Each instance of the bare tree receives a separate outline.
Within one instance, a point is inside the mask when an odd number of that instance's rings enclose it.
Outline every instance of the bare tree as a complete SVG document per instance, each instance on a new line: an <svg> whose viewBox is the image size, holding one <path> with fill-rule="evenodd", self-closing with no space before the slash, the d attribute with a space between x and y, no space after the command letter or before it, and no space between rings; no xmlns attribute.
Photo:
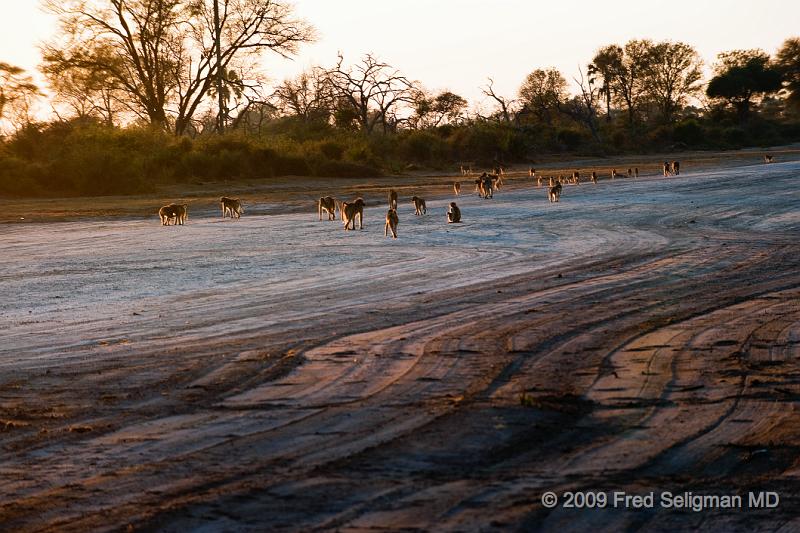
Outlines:
<svg viewBox="0 0 800 533"><path fill-rule="evenodd" d="M71 67L104 71L119 84L131 109L154 125L183 133L216 84L220 125L224 125L225 117L223 84L229 71L243 72L253 65L264 50L271 50L283 55L295 53L298 44L312 39L311 29L302 21L293 19L290 5L278 0L46 0L47 8L60 18L63 39L45 46L45 63L67 70Z"/></svg>
<svg viewBox="0 0 800 533"><path fill-rule="evenodd" d="M296 116L307 122L316 121L326 122L330 120L334 103L334 98L329 81L326 76L326 72L319 68L314 68L307 72L304 72L295 78L285 80L275 88L272 96L277 108L285 115Z"/></svg>
<svg viewBox="0 0 800 533"><path fill-rule="evenodd" d="M13 122L24 123L28 122L30 118L29 113L32 101L40 95L38 87L33 82L29 75L25 74L24 69L0 61L0 120L9 119Z"/></svg>
<svg viewBox="0 0 800 533"><path fill-rule="evenodd" d="M574 97L559 107L560 111L588 129L593 138L596 142L600 143L601 139L599 133L597 117L597 112L599 100L600 90L591 83L586 81L582 70L579 66L579 78L573 78L580 89L580 94Z"/></svg>
<svg viewBox="0 0 800 533"><path fill-rule="evenodd" d="M337 104L337 113L340 118L350 113L363 132L372 134L376 125L381 124L385 133L392 127L388 117L395 114L398 107L404 104L409 106L413 104L417 90L414 83L388 64L380 61L370 54L365 55L360 63L349 67L343 67L343 56L339 53L337 65L325 73Z"/></svg>
<svg viewBox="0 0 800 533"><path fill-rule="evenodd" d="M507 123L511 123L511 117L514 113L513 107L516 102L515 100L509 100L504 97L499 95L494 91L493 86L494 83L492 78L488 78L488 85L480 88L483 94L493 99L499 105L499 114L503 122Z"/></svg>

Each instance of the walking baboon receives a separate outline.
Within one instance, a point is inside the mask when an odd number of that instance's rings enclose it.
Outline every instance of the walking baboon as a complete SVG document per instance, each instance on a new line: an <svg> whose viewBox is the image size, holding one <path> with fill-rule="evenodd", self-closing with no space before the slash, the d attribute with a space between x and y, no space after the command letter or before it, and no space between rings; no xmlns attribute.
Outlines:
<svg viewBox="0 0 800 533"><path fill-rule="evenodd" d="M562 189L561 183L559 183L554 186L549 188L548 197L550 202L559 202Z"/></svg>
<svg viewBox="0 0 800 533"><path fill-rule="evenodd" d="M638 178L639 176L639 170L637 166L636 168L635 166L634 171L635 178Z"/></svg>
<svg viewBox="0 0 800 533"><path fill-rule="evenodd" d="M318 202L318 210L319 220L322 220L322 212L324 211L327 213L329 222L336 219L335 211L336 213L336 201L333 197L329 196L325 196L320 198Z"/></svg>
<svg viewBox="0 0 800 533"><path fill-rule="evenodd" d="M165 206L164 206L159 209L159 216L161 221L161 225L164 226L169 225L170 220L177 221L177 214L175 208L175 204L170 204Z"/></svg>
<svg viewBox="0 0 800 533"><path fill-rule="evenodd" d="M220 199L220 202L222 210L222 216L224 219L226 215L234 219L234 214L238 220L240 217L244 210L239 199L236 199L222 196Z"/></svg>
<svg viewBox="0 0 800 533"><path fill-rule="evenodd" d="M461 223L461 213L460 209L454 201L449 204L449 208L447 212L447 217L448 223Z"/></svg>
<svg viewBox="0 0 800 533"><path fill-rule="evenodd" d="M183 225L188 218L188 206L185 204L169 204L174 210L174 214L177 224Z"/></svg>
<svg viewBox="0 0 800 533"><path fill-rule="evenodd" d="M396 210L397 209L398 195L396 190L392 189L390 189L388 196L389 207Z"/></svg>
<svg viewBox="0 0 800 533"><path fill-rule="evenodd" d="M627 174L628 178L632 178L633 177L633 173L632 168L628 168L627 170Z"/></svg>
<svg viewBox="0 0 800 533"><path fill-rule="evenodd" d="M618 174L616 170L617 169L612 169L611 174L611 178L612 180L616 178L617 178Z"/></svg>
<svg viewBox="0 0 800 533"><path fill-rule="evenodd" d="M536 172L535 168L531 167L529 169L529 177L534 177L536 176Z"/></svg>
<svg viewBox="0 0 800 533"><path fill-rule="evenodd" d="M340 212L341 218L344 223L344 229L349 231L351 222L352 222L352 229L355 230L355 220L358 216L359 224L359 229L363 229L363 215L364 201L362 198L358 198L351 203L343 202L340 207Z"/></svg>
<svg viewBox="0 0 800 533"><path fill-rule="evenodd" d="M461 183L459 182L454 182L453 187L453 188L455 195L460 195L461 185Z"/></svg>
<svg viewBox="0 0 800 533"><path fill-rule="evenodd" d="M427 213L426 204L425 199L415 196L412 197L412 202L415 208L415 215L422 215Z"/></svg>
<svg viewBox="0 0 800 533"><path fill-rule="evenodd" d="M482 188L483 194L483 198L493 198L494 182L497 178L497 176L488 175L484 173L485 175L483 178Z"/></svg>
<svg viewBox="0 0 800 533"><path fill-rule="evenodd" d="M597 184L597 173L596 171L592 171L591 176L591 180L593 184Z"/></svg>
<svg viewBox="0 0 800 533"><path fill-rule="evenodd" d="M678 161L673 161L671 168L671 170L672 174L676 176L680 174L680 162Z"/></svg>
<svg viewBox="0 0 800 533"><path fill-rule="evenodd" d="M385 224L385 236L388 236L388 232L391 231L393 238L397 238L397 227L399 220L397 212L395 209L389 208L386 215Z"/></svg>
<svg viewBox="0 0 800 533"><path fill-rule="evenodd" d="M671 171L671 167L670 163L665 161L663 165L663 173L664 177L668 177L670 175Z"/></svg>
<svg viewBox="0 0 800 533"><path fill-rule="evenodd" d="M768 164L773 162L773 155L766 154L768 155L764 155L764 162Z"/></svg>

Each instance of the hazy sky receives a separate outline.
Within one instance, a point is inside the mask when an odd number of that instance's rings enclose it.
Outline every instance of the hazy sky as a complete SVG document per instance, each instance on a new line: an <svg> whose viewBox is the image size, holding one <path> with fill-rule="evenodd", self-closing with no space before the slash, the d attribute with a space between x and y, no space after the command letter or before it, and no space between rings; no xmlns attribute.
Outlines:
<svg viewBox="0 0 800 533"><path fill-rule="evenodd" d="M800 35L800 0L723 1L687 0L613 0L540 2L516 0L399 0L295 0L296 13L316 26L319 41L305 47L292 62L276 55L266 56L264 63L268 75L278 81L315 64L332 65L340 49L349 63L369 51L432 90L450 89L466 97L474 104L482 99L479 88L491 75L498 93L513 97L525 75L535 68L558 67L569 80L577 73L578 65L585 67L598 47L612 43L622 44L632 38L673 39L693 44L707 63L713 62L718 52L738 48L762 48L772 54L788 36ZM34 70L39 62L37 44L55 31L55 21L40 11L38 0L0 0L0 60Z"/></svg>

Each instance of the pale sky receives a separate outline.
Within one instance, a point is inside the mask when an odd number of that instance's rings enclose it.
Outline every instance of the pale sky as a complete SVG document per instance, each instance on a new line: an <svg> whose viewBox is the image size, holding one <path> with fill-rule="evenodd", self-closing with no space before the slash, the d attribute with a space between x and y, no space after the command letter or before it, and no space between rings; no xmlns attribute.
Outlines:
<svg viewBox="0 0 800 533"><path fill-rule="evenodd" d="M267 54L264 63L267 74L276 82L317 64L330 67L336 60L337 51L341 50L349 63L369 51L433 91L449 89L467 98L473 105L483 100L479 89L491 75L497 93L513 98L524 77L534 69L555 66L571 81L579 66L585 67L599 47L611 43L623 44L631 38L671 39L691 43L709 65L719 52L732 49L761 48L772 54L787 37L800 35L800 0L721 1L687 0L612 0L539 2L518 0L294 0L296 13L317 27L318 42L303 46L294 61ZM55 21L40 11L38 0L0 0L0 60L34 71L40 60L38 44L56 31Z"/></svg>

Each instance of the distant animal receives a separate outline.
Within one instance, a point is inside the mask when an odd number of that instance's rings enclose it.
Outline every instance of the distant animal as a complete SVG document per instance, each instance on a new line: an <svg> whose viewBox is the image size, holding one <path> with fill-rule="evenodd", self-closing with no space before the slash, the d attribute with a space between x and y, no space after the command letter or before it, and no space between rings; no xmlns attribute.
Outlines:
<svg viewBox="0 0 800 533"><path fill-rule="evenodd" d="M572 175L572 179L574 184L579 184L580 176L579 171L574 171Z"/></svg>
<svg viewBox="0 0 800 533"><path fill-rule="evenodd" d="M562 190L562 186L560 182L554 186L549 188L548 195L549 200L551 203L555 202L559 202Z"/></svg>
<svg viewBox="0 0 800 533"><path fill-rule="evenodd" d="M676 176L680 174L680 162L678 161L673 161L672 165L671 166L671 173Z"/></svg>
<svg viewBox="0 0 800 533"><path fill-rule="evenodd" d="M460 209L455 202L451 202L448 209L447 214L447 219L448 223L461 223L461 213Z"/></svg>
<svg viewBox="0 0 800 533"><path fill-rule="evenodd" d="M324 210L327 213L329 222L336 219L336 201L333 197L329 196L323 196L318 201L318 210L319 220L322 220L322 214Z"/></svg>
<svg viewBox="0 0 800 533"><path fill-rule="evenodd" d="M226 215L232 218L236 217L237 219L240 218L244 210L239 199L236 199L222 196L220 199L220 201L222 212L222 216L224 219Z"/></svg>
<svg viewBox="0 0 800 533"><path fill-rule="evenodd" d="M614 179L618 177L618 173L617 173L616 169L612 169L611 174L611 179Z"/></svg>
<svg viewBox="0 0 800 533"><path fill-rule="evenodd" d="M349 203L343 202L340 207L340 213L344 226L344 230L349 230L352 222L352 229L355 230L355 223L356 217L358 217L359 223L359 229L363 229L363 210L365 203L362 198L358 198Z"/></svg>
<svg viewBox="0 0 800 533"><path fill-rule="evenodd" d="M529 169L529 177L534 177L536 176L536 172L535 168L531 167Z"/></svg>
<svg viewBox="0 0 800 533"><path fill-rule="evenodd" d="M501 173L496 173L496 174L492 176L493 186L493 188L498 190L504 185L502 170L501 168Z"/></svg>
<svg viewBox="0 0 800 533"><path fill-rule="evenodd" d="M664 177L667 177L671 175L671 167L670 163L665 161L663 165L663 173Z"/></svg>
<svg viewBox="0 0 800 533"><path fill-rule="evenodd" d="M537 176L537 187L541 187L542 185L542 176Z"/></svg>
<svg viewBox="0 0 800 533"><path fill-rule="evenodd" d="M453 187L453 188L455 195L460 195L461 185L461 183L459 182L454 182Z"/></svg>
<svg viewBox="0 0 800 533"><path fill-rule="evenodd" d="M183 225L188 218L188 206L185 204L172 204L173 208L174 206L177 222L178 224Z"/></svg>
<svg viewBox="0 0 800 533"><path fill-rule="evenodd" d="M549 179L549 187L553 187L555 184L555 180L553 176L550 176Z"/></svg>
<svg viewBox="0 0 800 533"><path fill-rule="evenodd" d="M168 225L170 221L177 221L177 215L175 207L175 204L170 204L165 206L164 206L159 209L159 215L162 227Z"/></svg>
<svg viewBox="0 0 800 533"><path fill-rule="evenodd" d="M764 155L764 162L768 164L773 162L773 155L766 154L768 155Z"/></svg>
<svg viewBox="0 0 800 533"><path fill-rule="evenodd" d="M397 228L399 220L397 212L395 209L389 208L386 215L385 224L385 237L388 236L388 232L391 231L393 238L397 238Z"/></svg>
<svg viewBox="0 0 800 533"><path fill-rule="evenodd" d="M638 167L635 167L634 170L635 177L638 178L639 176L639 171Z"/></svg>
<svg viewBox="0 0 800 533"><path fill-rule="evenodd" d="M591 180L593 184L597 184L597 173L596 171L592 171L591 176Z"/></svg>
<svg viewBox="0 0 800 533"><path fill-rule="evenodd" d="M412 202L415 208L415 215L422 215L427 213L426 204L425 199L415 196L412 197Z"/></svg>
<svg viewBox="0 0 800 533"><path fill-rule="evenodd" d="M627 170L627 174L628 178L632 178L633 176L633 172L631 168L628 168Z"/></svg>
<svg viewBox="0 0 800 533"><path fill-rule="evenodd" d="M472 174L472 170L471 166L464 167L463 165L461 166L460 167L461 175L464 176L470 175Z"/></svg>
<svg viewBox="0 0 800 533"><path fill-rule="evenodd" d="M489 175L484 173L485 175L482 180L483 182L482 186L483 192L483 198L493 198L494 186L498 177L497 175Z"/></svg>
<svg viewBox="0 0 800 533"><path fill-rule="evenodd" d="M390 189L388 197L389 203L389 207L396 210L397 208L398 195L395 189Z"/></svg>

